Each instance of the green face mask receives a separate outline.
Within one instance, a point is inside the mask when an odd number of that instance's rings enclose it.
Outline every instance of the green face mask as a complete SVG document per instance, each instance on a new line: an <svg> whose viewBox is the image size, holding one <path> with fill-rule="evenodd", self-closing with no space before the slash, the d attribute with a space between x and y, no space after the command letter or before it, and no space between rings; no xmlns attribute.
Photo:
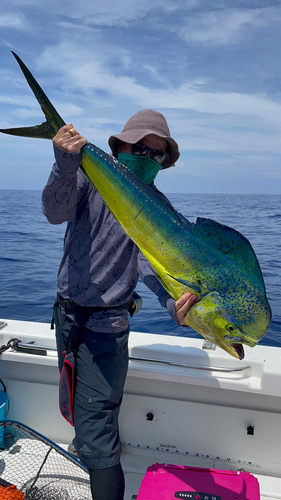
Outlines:
<svg viewBox="0 0 281 500"><path fill-rule="evenodd" d="M126 166L130 170L136 174L141 180L147 184L151 184L156 177L158 172L162 168L160 164L148 157L144 156L137 156L127 153L118 153L118 161Z"/></svg>

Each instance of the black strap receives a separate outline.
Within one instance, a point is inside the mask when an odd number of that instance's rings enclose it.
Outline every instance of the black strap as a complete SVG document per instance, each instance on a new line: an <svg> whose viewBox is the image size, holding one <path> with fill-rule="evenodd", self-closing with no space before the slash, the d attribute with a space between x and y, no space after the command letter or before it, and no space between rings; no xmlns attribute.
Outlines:
<svg viewBox="0 0 281 500"><path fill-rule="evenodd" d="M58 307L59 305L63 308L65 312L69 314L79 315L85 313L88 317L94 313L103 311L111 309L127 310L132 318L136 307L134 300L122 304L118 306L103 307L81 306L67 299L63 299L61 296L57 295L57 298L54 307ZM51 321L50 329L54 330L54 325L55 321L54 314Z"/></svg>
<svg viewBox="0 0 281 500"><path fill-rule="evenodd" d="M81 306L75 303L68 299L64 299L58 295L57 298L58 303L62 306L66 313L75 314L82 312L80 311L85 311L85 313L89 316L96 312L100 312L102 311L114 309L125 310L130 310L131 305L133 301L127 302L122 304L118 306L103 307L85 306Z"/></svg>
<svg viewBox="0 0 281 500"><path fill-rule="evenodd" d="M12 483L9 482L1 478L0 479L0 485L4 487L8 487L13 486ZM5 497L5 492L3 493L4 495L4 499Z"/></svg>
<svg viewBox="0 0 281 500"><path fill-rule="evenodd" d="M0 383L2 384L4 392L8 392L6 390L6 387L2 379L0 377Z"/></svg>
<svg viewBox="0 0 281 500"><path fill-rule="evenodd" d="M85 308L79 308L76 312L74 318L74 320L71 326L68 337L67 342L67 347L66 349L68 353L69 351L69 345L71 342L71 349L74 354L75 358L77 353L79 345L79 338L85 324L89 316L89 312L88 314L84 309Z"/></svg>

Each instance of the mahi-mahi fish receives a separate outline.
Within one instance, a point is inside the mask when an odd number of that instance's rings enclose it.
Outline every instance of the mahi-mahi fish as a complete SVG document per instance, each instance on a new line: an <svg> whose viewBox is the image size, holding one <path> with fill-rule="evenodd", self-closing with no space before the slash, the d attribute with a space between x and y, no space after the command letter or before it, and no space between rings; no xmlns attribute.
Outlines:
<svg viewBox="0 0 281 500"><path fill-rule="evenodd" d="M243 344L253 347L262 339L268 329L271 319L271 310L267 299L263 277L257 258L250 243L242 234L231 228L209 219L197 218L196 223L192 223L179 213L150 187L114 158L94 145L89 143L82 148L82 162L81 169L90 182L94 184L108 207L123 229L141 250L150 263L154 273L171 296L176 300L188 291L198 296L197 302L191 307L184 321L210 342L216 344L237 359L243 359L244 353ZM21 59L13 51L14 55L45 115L46 121L40 125L32 127L0 129L1 132L19 136L52 139L58 131L65 123Z"/></svg>

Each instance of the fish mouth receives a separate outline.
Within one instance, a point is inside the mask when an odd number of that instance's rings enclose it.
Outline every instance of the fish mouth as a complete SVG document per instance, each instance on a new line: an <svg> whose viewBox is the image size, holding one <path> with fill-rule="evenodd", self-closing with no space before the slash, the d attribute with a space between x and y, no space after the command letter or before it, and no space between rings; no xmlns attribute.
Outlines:
<svg viewBox="0 0 281 500"><path fill-rule="evenodd" d="M231 343L230 346L234 349L238 356L240 360L244 359L245 354L244 353L244 349L242 344L240 343Z"/></svg>

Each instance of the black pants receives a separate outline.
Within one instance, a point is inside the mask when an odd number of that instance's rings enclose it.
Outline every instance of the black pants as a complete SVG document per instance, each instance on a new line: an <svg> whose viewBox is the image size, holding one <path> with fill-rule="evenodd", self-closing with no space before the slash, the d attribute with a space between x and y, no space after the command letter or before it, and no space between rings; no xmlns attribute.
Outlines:
<svg viewBox="0 0 281 500"><path fill-rule="evenodd" d="M79 338L76 361L76 388L74 402L74 424L76 436L74 440L74 445L82 463L90 469L104 469L114 467L120 463L120 442L118 424L118 418L128 366L128 340L129 330L110 334L98 333L82 328ZM73 320L67 316L58 304L54 309L59 364L60 370L63 362L62 352L65 351L70 330L73 326Z"/></svg>

